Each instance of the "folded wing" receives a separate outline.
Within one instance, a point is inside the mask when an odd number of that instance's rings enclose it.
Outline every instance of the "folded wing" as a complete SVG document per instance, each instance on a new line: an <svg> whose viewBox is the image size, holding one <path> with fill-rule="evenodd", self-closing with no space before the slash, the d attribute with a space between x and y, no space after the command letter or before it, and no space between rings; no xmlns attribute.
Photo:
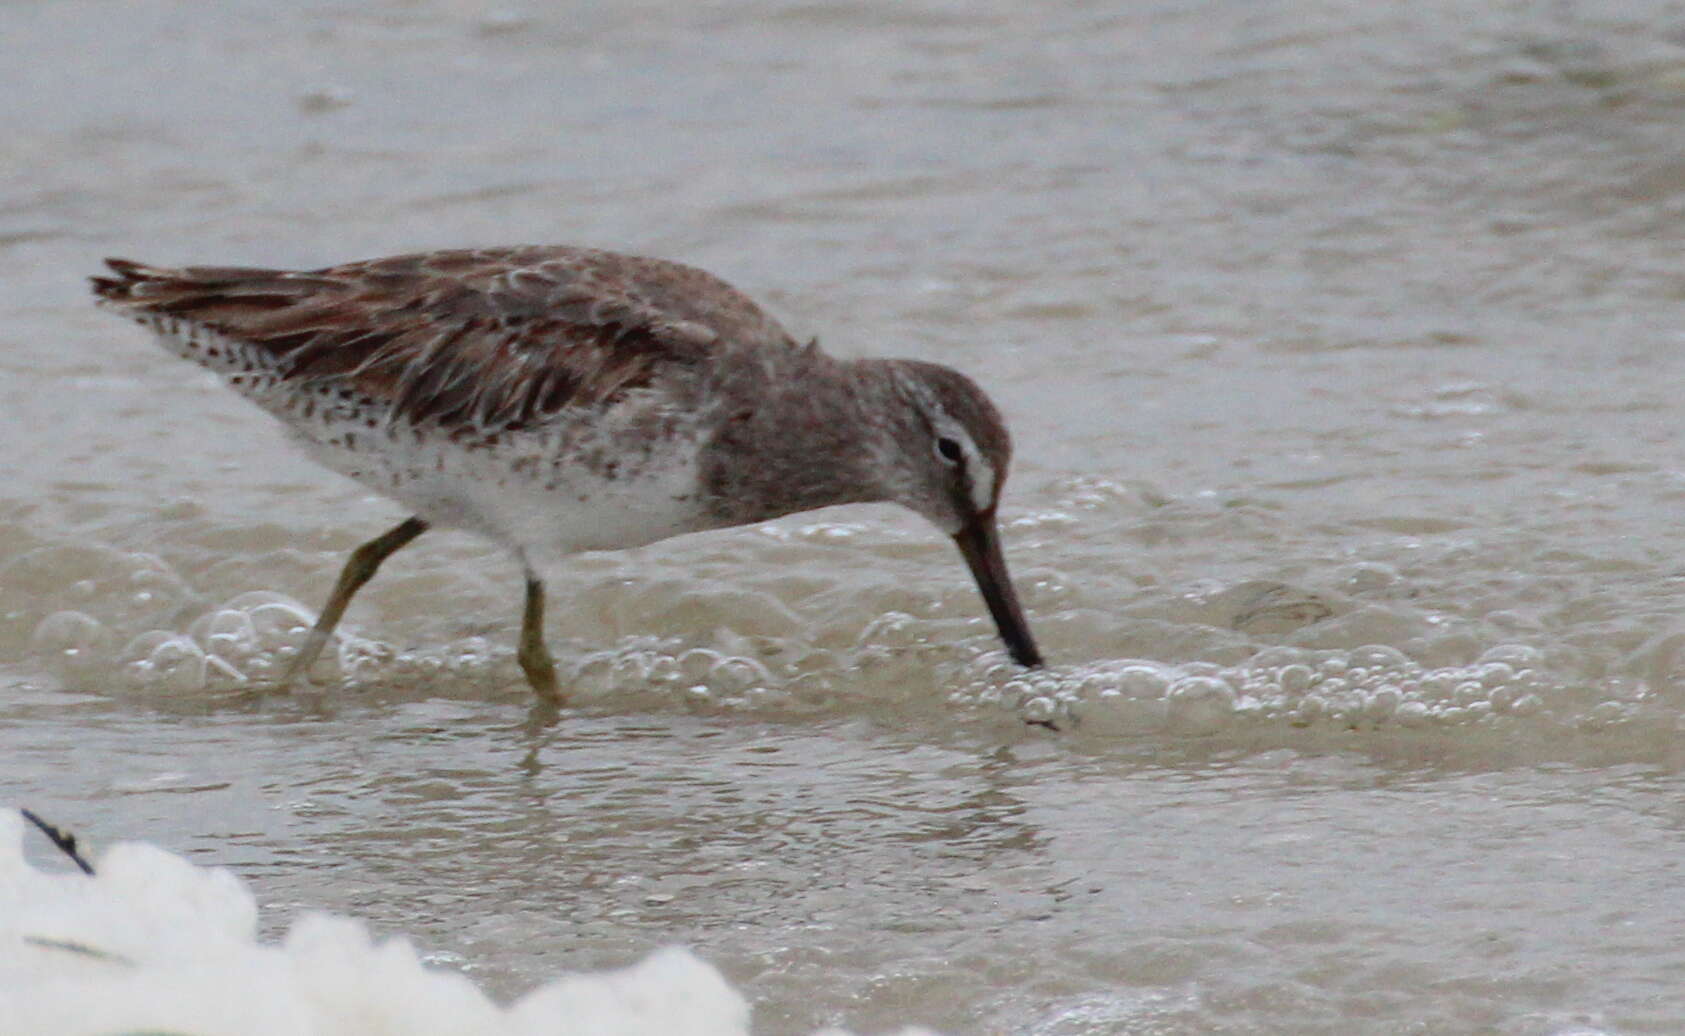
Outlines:
<svg viewBox="0 0 1685 1036"><path fill-rule="evenodd" d="M391 420L493 432L542 422L565 409L607 403L670 372L700 364L715 350L741 343L795 345L783 329L748 298L706 272L680 264L587 249L535 247L437 252L365 261L310 271L225 267L158 268L118 259L107 260L113 276L93 278L94 291L104 303L165 334L205 333L253 353L283 385L347 390L385 406Z"/></svg>

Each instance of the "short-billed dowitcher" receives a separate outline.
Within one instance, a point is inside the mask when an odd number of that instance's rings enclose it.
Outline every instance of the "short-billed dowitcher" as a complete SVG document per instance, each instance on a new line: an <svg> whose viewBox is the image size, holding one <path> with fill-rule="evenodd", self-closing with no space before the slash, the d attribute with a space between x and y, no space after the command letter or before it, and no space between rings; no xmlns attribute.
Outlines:
<svg viewBox="0 0 1685 1036"><path fill-rule="evenodd" d="M544 589L533 560L548 555L639 546L683 533L749 523L835 504L895 501L922 515L957 541L1011 656L1026 667L1042 664L1000 552L995 516L1012 449L998 409L971 379L945 366L909 359L839 359L795 339L749 298L706 272L679 263L574 247L513 247L397 256L305 271L228 267L161 268L115 259L92 286L102 303L152 330L169 349L206 367L283 422L314 459L402 503L414 516L353 551L288 677L311 666L354 595L387 557L433 526L469 529L511 550L525 572L526 592L518 661L537 694L556 702L563 696L543 634Z"/></svg>

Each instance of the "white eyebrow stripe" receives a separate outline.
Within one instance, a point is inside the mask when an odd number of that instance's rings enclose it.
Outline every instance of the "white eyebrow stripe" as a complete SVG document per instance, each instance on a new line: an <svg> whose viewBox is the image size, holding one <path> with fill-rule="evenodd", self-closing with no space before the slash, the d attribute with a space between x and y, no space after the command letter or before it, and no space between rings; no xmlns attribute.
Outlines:
<svg viewBox="0 0 1685 1036"><path fill-rule="evenodd" d="M985 472L991 476L988 481L973 477L970 487L970 493L972 502L976 511L980 513L986 511L992 502L993 488L992 471L988 471L985 463Z"/></svg>
<svg viewBox="0 0 1685 1036"><path fill-rule="evenodd" d="M966 473L970 499L975 511L979 513L986 511L993 503L996 480L996 474L990 464L968 439L963 439L966 453Z"/></svg>

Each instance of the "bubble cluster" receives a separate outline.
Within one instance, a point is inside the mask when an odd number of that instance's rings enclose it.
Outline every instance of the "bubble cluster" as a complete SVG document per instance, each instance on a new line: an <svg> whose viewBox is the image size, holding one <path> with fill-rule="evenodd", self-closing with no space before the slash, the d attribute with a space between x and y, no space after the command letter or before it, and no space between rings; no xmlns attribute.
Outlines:
<svg viewBox="0 0 1685 1036"><path fill-rule="evenodd" d="M306 606L278 592L245 592L206 610L179 629L151 628L122 638L115 625L75 609L56 610L37 622L30 638L31 656L68 683L109 685L114 672L118 691L182 697L274 685L286 674L303 645L316 615ZM703 647L678 637L622 636L613 646L562 644L555 653L571 698L580 705L612 699L629 705L664 700L700 707L755 708L820 701L837 688L849 667L846 655L774 638L714 638L722 643ZM353 689L387 686L428 693L525 689L510 639L470 636L411 650L400 650L341 628L297 687ZM899 625L892 617L883 623L887 630Z"/></svg>
<svg viewBox="0 0 1685 1036"><path fill-rule="evenodd" d="M1566 639L1491 644L1476 623L1444 623L1412 606L1411 575L1372 558L1347 562L1314 590L1259 579L1212 583L1193 592L1142 591L1122 606L1104 607L1090 580L1046 566L1025 566L1018 581L1054 666L1028 672L1007 659L969 584L954 579L932 587L881 576L780 573L759 583L735 574L740 560L723 555L679 570L631 562L595 567L551 618L551 646L573 702L617 709L676 708L709 711L1001 714L1087 732L1198 737L1251 730L1496 727L1598 735L1631 730L1656 740L1679 727L1678 635L1652 636L1621 657ZM82 545L57 545L22 554L0 567L0 633L14 654L67 687L120 695L189 697L275 688L296 660L316 615L312 608L278 591L251 591L208 600L157 556ZM468 633L395 621L344 625L293 689L328 693L374 690L404 695L525 697L512 620ZM801 552L858 528L837 522L776 526L772 550ZM1092 480L1069 487L1067 513L1133 506L1132 490Z"/></svg>
<svg viewBox="0 0 1685 1036"><path fill-rule="evenodd" d="M564 684L578 704L613 702L619 707L775 710L836 709L861 700L910 706L931 698L932 685L955 687L946 697L953 706L1011 711L1028 720L1101 732L1163 731L1199 737L1250 723L1402 727L1453 726L1544 714L1554 686L1539 650L1519 643L1492 647L1471 664L1427 668L1391 646L1374 645L1348 650L1269 647L1236 664L1113 659L1027 671L1009 661L976 624L889 610L866 621L848 642L819 647L811 630L749 637L718 628L705 638L628 634L607 644L564 642L555 646ZM174 629L162 625L131 632L137 616L104 608L58 608L37 620L29 637L30 653L70 683L115 682L126 693L184 696L272 686L286 673L305 641L315 613L285 594L254 590L205 608ZM300 683L303 688L400 688L409 693L519 692L523 685L510 638L474 635L404 651L343 627ZM1585 728L1608 728L1627 717L1618 702L1583 709L1577 720ZM139 568L154 585L173 585L166 570L147 560Z"/></svg>
<svg viewBox="0 0 1685 1036"><path fill-rule="evenodd" d="M650 696L700 706L764 707L787 700L786 681L759 659L704 647L688 646L674 638L635 638L612 649L588 652L570 666L569 695L581 703L609 700L638 699Z"/></svg>
<svg viewBox="0 0 1685 1036"><path fill-rule="evenodd" d="M950 697L956 704L1012 709L1033 720L1067 721L1092 732L1170 731L1193 735L1210 734L1248 724L1439 727L1495 722L1501 718L1542 716L1558 683L1541 669L1542 653L1527 645L1511 644L1493 647L1472 664L1429 668L1419 664L1394 647L1376 644L1341 652L1275 647L1258 652L1244 664L1228 666L1200 662L1168 663L1128 659L1103 661L1027 674L1006 664L997 652L981 656L970 668L964 685Z"/></svg>
<svg viewBox="0 0 1685 1036"><path fill-rule="evenodd" d="M58 544L23 553L0 566L0 604L9 623L27 615L45 616L60 612L81 612L105 626L126 627L166 623L194 597L185 580L166 562L152 554L82 544ZM47 631L48 636L61 633L80 620L65 618Z"/></svg>
<svg viewBox="0 0 1685 1036"><path fill-rule="evenodd" d="M119 624L103 622L88 612L65 610L54 612L37 623L30 641L35 658L71 680L84 680L115 670L124 689L182 694L245 686L278 675L297 650L313 617L301 604L277 593L254 592L238 596L200 615L182 630L151 628L123 639L118 634Z"/></svg>

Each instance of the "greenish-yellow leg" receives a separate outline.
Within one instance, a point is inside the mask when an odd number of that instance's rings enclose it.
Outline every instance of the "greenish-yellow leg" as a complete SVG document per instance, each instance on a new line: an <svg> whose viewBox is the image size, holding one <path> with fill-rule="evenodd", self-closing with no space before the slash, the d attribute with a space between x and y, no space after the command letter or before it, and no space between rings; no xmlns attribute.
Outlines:
<svg viewBox="0 0 1685 1036"><path fill-rule="evenodd" d="M330 597L309 634L305 644L282 680L283 687L306 672L319 656L344 613L352 597L375 573L385 559L429 529L428 524L420 518L412 517L384 534L358 547L347 560Z"/></svg>
<svg viewBox="0 0 1685 1036"><path fill-rule="evenodd" d="M543 584L531 571L527 569L524 612L517 659L530 684L541 699L549 703L561 704L564 700L558 684L553 659L544 641L543 626L545 601Z"/></svg>

